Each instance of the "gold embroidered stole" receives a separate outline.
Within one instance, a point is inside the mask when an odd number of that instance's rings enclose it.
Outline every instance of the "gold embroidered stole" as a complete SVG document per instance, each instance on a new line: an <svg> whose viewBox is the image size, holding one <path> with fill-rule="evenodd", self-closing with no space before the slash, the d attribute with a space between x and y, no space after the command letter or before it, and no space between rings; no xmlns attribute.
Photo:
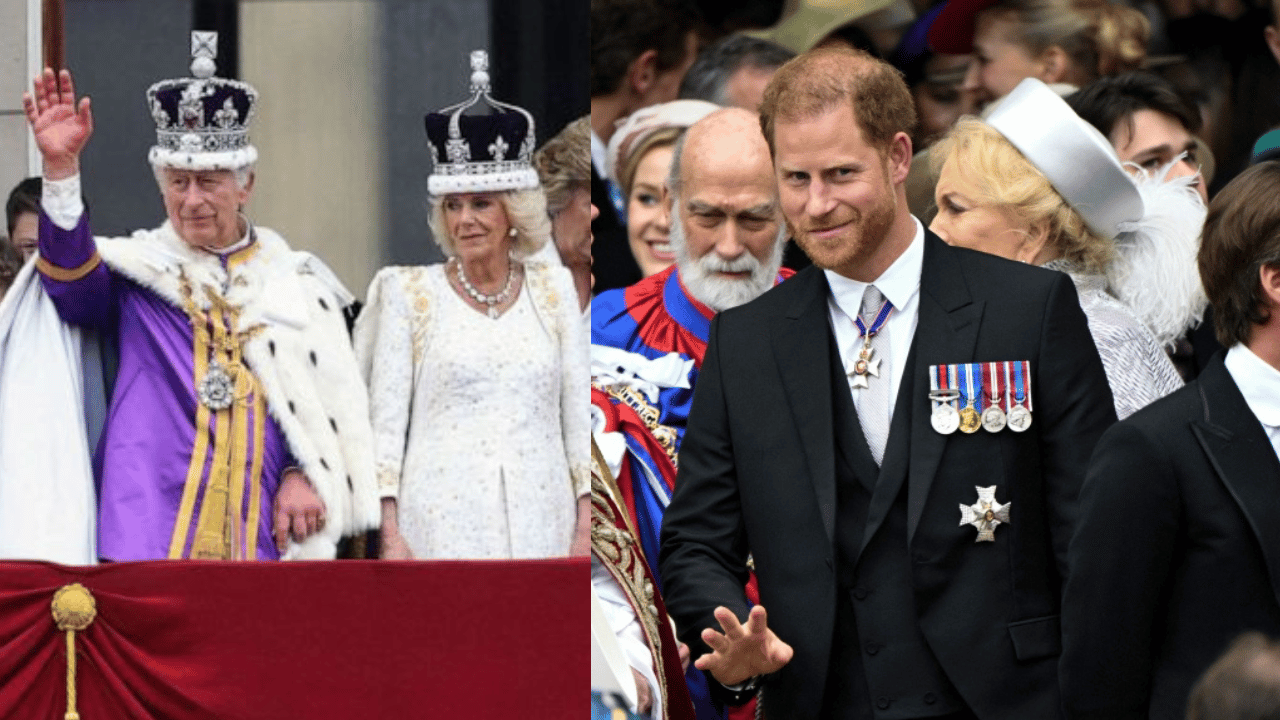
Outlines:
<svg viewBox="0 0 1280 720"><path fill-rule="evenodd" d="M265 435L266 406L263 394L242 356L244 344L264 329L262 323L240 330L240 309L207 284L202 289L209 306L205 311L195 302L194 291L185 275L180 276L180 293L193 330L193 379L197 392L194 447L170 544L169 558L255 560L261 507L261 481ZM211 408L202 392L211 376L222 372L229 378L231 397L225 407ZM257 243L228 258L228 272L252 255ZM198 494L203 498L189 553L186 547ZM246 489L249 494L247 517L242 517ZM202 484L204 469L211 456L209 476Z"/></svg>

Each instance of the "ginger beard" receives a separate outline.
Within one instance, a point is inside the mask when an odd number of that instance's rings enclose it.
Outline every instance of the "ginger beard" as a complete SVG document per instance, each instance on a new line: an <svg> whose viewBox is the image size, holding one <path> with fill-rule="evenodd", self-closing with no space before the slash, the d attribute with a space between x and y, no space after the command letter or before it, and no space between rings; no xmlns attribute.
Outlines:
<svg viewBox="0 0 1280 720"><path fill-rule="evenodd" d="M896 216L896 196L889 180L889 168L886 160L882 168L883 192L879 201L866 214L849 204L840 203L827 215L819 217L801 216L799 226L790 216L786 218L787 228L793 238L814 264L823 269L839 272L843 268L851 268L859 266L873 255L888 234ZM818 233L839 227L840 231L833 234Z"/></svg>

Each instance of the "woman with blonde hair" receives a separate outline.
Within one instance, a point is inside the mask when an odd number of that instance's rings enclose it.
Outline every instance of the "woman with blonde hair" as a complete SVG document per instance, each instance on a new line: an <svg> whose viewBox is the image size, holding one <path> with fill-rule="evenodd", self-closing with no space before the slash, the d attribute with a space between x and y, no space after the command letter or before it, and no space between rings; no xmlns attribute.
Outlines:
<svg viewBox="0 0 1280 720"><path fill-rule="evenodd" d="M530 259L551 239L551 222L537 173L531 165L535 137L532 117L525 110L489 98L483 54L473 53L472 99L426 116L426 129L436 162L428 181L431 230L448 261L428 267L384 267L373 281L355 331L356 348L369 388L377 473L382 499L381 556L398 559L502 559L586 555L589 549L590 501L587 345L573 282L566 268ZM476 114L483 100L493 112Z"/></svg>
<svg viewBox="0 0 1280 720"><path fill-rule="evenodd" d="M1121 166L1107 140L1070 110L1063 100L1038 80L1025 79L985 121L965 117L934 147L933 162L941 167L935 198L939 211L929 228L949 244L972 248L1014 260L1066 272L1073 280L1109 380L1120 419L1183 385L1178 373L1153 336L1128 307L1108 291L1108 273L1117 261L1116 243L1195 242L1205 211L1186 179L1164 182L1146 177L1137 185Z"/></svg>
<svg viewBox="0 0 1280 720"><path fill-rule="evenodd" d="M720 107L715 104L700 100L677 100L640 109L625 119L610 139L606 156L606 173L622 191L626 202L626 222L629 245L643 276L648 277L668 268L675 262L675 252L669 241L669 218L667 208L663 207L663 191L676 141L688 127Z"/></svg>

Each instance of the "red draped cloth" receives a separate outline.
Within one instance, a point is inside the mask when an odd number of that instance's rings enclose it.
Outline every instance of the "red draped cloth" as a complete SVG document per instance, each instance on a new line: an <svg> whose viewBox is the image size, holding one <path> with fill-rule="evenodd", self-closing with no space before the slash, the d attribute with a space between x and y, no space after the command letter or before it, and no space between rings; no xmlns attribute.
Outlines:
<svg viewBox="0 0 1280 720"><path fill-rule="evenodd" d="M407 562L353 561L294 563L143 562L73 568L34 562L0 563L0 718L57 720L66 712L66 641L51 617L51 599L60 586L79 582L95 596L97 615L91 626L76 635L78 711L83 720L291 718L456 718L578 717L587 712L586 690L589 686L588 598L589 562L583 559L512 562Z"/></svg>

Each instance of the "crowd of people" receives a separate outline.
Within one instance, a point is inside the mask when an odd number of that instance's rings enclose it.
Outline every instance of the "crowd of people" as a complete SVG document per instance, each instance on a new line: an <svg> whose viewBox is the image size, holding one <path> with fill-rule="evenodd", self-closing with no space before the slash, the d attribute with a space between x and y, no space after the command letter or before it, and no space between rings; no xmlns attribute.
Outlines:
<svg viewBox="0 0 1280 720"><path fill-rule="evenodd" d="M1280 492L1280 356L1274 336L1280 302L1280 166L1274 158L1280 110L1270 89L1280 77L1280 8L1268 5L1039 0L748 3L737 9L660 0L591 0L593 287L591 306L593 589L631 672L635 703L593 694L593 719L615 711L662 718L1265 718L1277 713L1274 636L1280 636L1280 537L1271 530Z"/></svg>

